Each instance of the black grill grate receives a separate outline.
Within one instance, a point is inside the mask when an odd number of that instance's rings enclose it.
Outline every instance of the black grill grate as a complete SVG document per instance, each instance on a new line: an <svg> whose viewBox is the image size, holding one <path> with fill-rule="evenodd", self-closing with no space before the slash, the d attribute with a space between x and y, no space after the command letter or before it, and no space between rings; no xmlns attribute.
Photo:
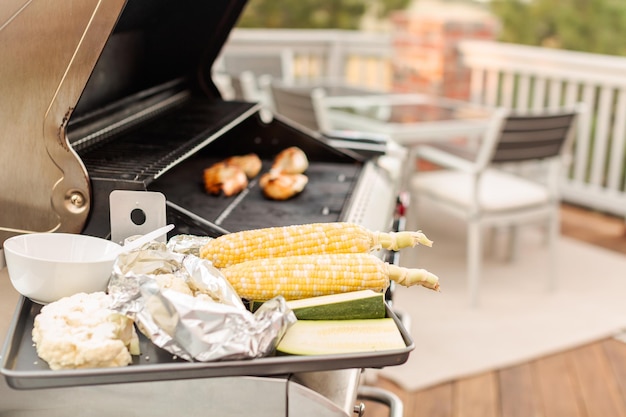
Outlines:
<svg viewBox="0 0 626 417"><path fill-rule="evenodd" d="M199 155L188 160L171 170L167 174L151 184L150 190L159 191L166 195L168 200L192 212L199 217L206 219L231 232L254 228L316 222L334 222L342 219L346 204L350 199L361 171L361 165L355 164L324 162L312 162L305 174L309 177L309 182L302 193L289 200L283 201L270 200L264 197L256 180L251 181L248 188L241 194L231 197L209 195L204 191L202 177L203 170L217 160ZM264 160L263 172L267 172L271 164L271 160Z"/></svg>

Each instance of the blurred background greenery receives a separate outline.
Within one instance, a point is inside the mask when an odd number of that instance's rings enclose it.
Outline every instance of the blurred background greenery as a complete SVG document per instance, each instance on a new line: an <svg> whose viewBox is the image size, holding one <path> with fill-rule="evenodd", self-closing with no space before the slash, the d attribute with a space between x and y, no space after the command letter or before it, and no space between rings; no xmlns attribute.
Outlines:
<svg viewBox="0 0 626 417"><path fill-rule="evenodd" d="M626 0L437 0L443 6L462 3L491 12L500 22L499 41L613 55L626 55ZM405 10L424 0L250 0L237 26L252 28L277 28L362 29L365 18L383 21L394 11Z"/></svg>

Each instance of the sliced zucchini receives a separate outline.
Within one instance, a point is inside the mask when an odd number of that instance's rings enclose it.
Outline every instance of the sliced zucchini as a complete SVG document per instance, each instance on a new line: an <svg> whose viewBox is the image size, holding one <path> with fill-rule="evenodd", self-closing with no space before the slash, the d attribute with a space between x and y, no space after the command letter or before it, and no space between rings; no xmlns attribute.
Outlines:
<svg viewBox="0 0 626 417"><path fill-rule="evenodd" d="M382 319L348 320L299 320L289 328L278 345L277 350L278 354L301 355L315 355L372 352L387 350L404 349L406 345L398 327L392 318L384 318Z"/></svg>
<svg viewBox="0 0 626 417"><path fill-rule="evenodd" d="M386 315L386 311L384 299L384 294L370 290L357 291L309 298L297 300L288 301L287 305L292 309L299 320L340 320L371 319L384 318Z"/></svg>
<svg viewBox="0 0 626 417"><path fill-rule="evenodd" d="M374 319L386 317L386 310L384 298L384 294L370 290L363 290L359 291L355 291L288 301L287 304L291 309L299 320L342 320L365 319ZM252 302L252 311L254 311L263 303L256 302Z"/></svg>

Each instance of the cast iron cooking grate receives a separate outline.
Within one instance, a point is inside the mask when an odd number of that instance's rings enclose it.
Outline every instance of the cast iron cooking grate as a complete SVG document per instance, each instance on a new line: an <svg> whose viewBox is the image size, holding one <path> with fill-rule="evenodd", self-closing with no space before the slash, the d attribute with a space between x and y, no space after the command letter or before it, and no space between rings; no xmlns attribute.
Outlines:
<svg viewBox="0 0 626 417"><path fill-rule="evenodd" d="M328 222L337 221L343 218L346 205L351 199L353 191L362 171L358 164L317 161L312 161L306 172L309 182L302 193L291 199L284 201L271 200L264 197L256 179L251 181L247 189L235 196L230 197L210 195L205 192L202 179L202 171L216 161L215 158L200 154L183 162L149 185L150 190L161 192L167 196L167 200L231 232L254 228L316 222ZM267 172L271 165L271 160L263 160L263 172Z"/></svg>

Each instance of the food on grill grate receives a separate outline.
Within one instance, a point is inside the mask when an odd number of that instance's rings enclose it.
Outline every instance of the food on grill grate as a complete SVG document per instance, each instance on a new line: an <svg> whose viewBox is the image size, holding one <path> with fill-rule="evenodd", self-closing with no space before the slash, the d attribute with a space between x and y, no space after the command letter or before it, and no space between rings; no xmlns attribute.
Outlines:
<svg viewBox="0 0 626 417"><path fill-rule="evenodd" d="M277 347L279 353L295 355L317 355L368 352L385 350L404 349L406 345L401 333L392 318L383 318L381 319L347 320L299 320L288 329Z"/></svg>
<svg viewBox="0 0 626 417"><path fill-rule="evenodd" d="M293 146L285 149L276 155L270 170L261 177L259 184L265 197L275 200L286 200L294 196L303 191L308 182L308 177L303 174L309 166L307 155L300 148Z"/></svg>
<svg viewBox="0 0 626 417"><path fill-rule="evenodd" d="M257 154L251 153L250 154L233 156L229 157L206 168L203 175L205 189L208 193L216 195L222 193L226 196L232 196L239 193L248 186L248 180L257 176L262 168L262 162Z"/></svg>
<svg viewBox="0 0 626 417"><path fill-rule="evenodd" d="M285 149L276 156L270 170L262 176L259 183L263 193L268 198L274 200L286 200L303 191L308 182L308 177L302 173L308 168L308 159L305 153L299 148L294 146ZM205 190L209 193L215 195L222 193L228 197L239 193L248 186L248 181L258 175L262 168L262 161L256 154L250 153L245 155L238 155L229 157L205 169L203 175Z"/></svg>
<svg viewBox="0 0 626 417"><path fill-rule="evenodd" d="M265 196L274 200L286 200L303 191L303 190L308 182L308 177L302 174L292 174L276 173L271 171L262 175L259 181L259 184Z"/></svg>
<svg viewBox="0 0 626 417"><path fill-rule="evenodd" d="M246 175L248 179L252 179L258 175L262 168L262 163L261 159L257 155L253 153L248 153L250 154L236 156L232 156L224 160L225 163L231 165L235 165L239 167L243 170Z"/></svg>
<svg viewBox="0 0 626 417"><path fill-rule="evenodd" d="M276 155L271 170L272 172L286 174L303 174L307 169L309 164L306 154L300 148L293 146L285 149Z"/></svg>
<svg viewBox="0 0 626 417"><path fill-rule="evenodd" d="M222 273L233 287L240 297L250 300L267 300L279 295L289 300L369 289L379 292L385 291L389 286L391 280L405 286L421 285L434 290L439 290L438 277L423 269L401 267L384 262L374 255L363 253L307 255L268 258L258 259L237 264L221 269Z"/></svg>
<svg viewBox="0 0 626 417"><path fill-rule="evenodd" d="M226 196L232 196L240 192L247 187L248 183L247 177L243 169L236 165L222 161L214 164L204 170L204 175L203 175L205 190L211 194L218 195L221 191Z"/></svg>
<svg viewBox="0 0 626 417"><path fill-rule="evenodd" d="M38 356L47 362L52 370L65 369L117 367L129 365L132 361L131 354L139 355L139 342L131 319L109 308L113 299L103 292L89 293L80 293L59 300L44 306L34 320L32 336Z"/></svg>
<svg viewBox="0 0 626 417"><path fill-rule="evenodd" d="M200 250L200 256L211 261L215 267L220 268L246 261L255 259L296 255L331 253L367 253L381 248L395 251L418 245L432 246L432 242L421 231L383 232L373 232L358 224L346 222L329 222L266 228L247 230L223 235L206 243Z"/></svg>

